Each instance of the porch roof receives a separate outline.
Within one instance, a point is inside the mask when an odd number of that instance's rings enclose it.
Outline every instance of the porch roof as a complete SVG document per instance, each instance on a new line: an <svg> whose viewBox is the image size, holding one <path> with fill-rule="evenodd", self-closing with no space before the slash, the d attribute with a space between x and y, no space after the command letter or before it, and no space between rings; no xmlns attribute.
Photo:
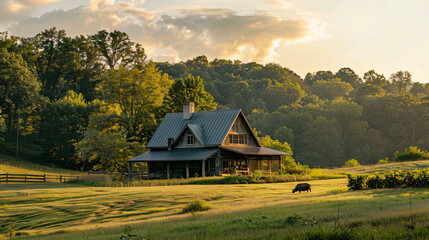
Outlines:
<svg viewBox="0 0 429 240"><path fill-rule="evenodd" d="M130 162L140 162L161 161L191 161L204 160L211 157L221 150L218 148L195 148L193 149L184 149L162 150L153 150L146 152L127 161Z"/></svg>
<svg viewBox="0 0 429 240"><path fill-rule="evenodd" d="M285 152L279 151L273 149L262 147L221 147L224 149L229 151L234 152L241 154L248 155L260 155L264 156L273 155L279 156L292 155L290 154Z"/></svg>

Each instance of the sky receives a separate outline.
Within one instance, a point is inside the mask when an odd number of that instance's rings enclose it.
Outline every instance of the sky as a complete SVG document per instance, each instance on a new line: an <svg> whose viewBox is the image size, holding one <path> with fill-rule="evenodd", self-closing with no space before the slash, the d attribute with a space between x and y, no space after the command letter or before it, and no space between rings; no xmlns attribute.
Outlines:
<svg viewBox="0 0 429 240"><path fill-rule="evenodd" d="M302 77L309 72L313 73L322 70L335 72L344 67L349 67L362 77L365 72L373 69L387 77L398 71L410 71L414 82L429 82L429 1L422 0L263 0L72 0L0 0L0 32L8 31L9 35L29 37L53 27L66 30L69 36L93 34L102 29L110 31L117 30L127 32L133 41L141 43L152 60L175 62L205 55L211 60L217 58L238 59L244 62L277 63L294 71Z"/></svg>

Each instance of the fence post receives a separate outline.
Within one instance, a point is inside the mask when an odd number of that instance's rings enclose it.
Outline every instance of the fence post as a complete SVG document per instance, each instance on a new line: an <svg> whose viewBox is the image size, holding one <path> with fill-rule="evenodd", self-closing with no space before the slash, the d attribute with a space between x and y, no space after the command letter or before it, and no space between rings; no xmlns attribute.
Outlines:
<svg viewBox="0 0 429 240"><path fill-rule="evenodd" d="M25 173L25 183L27 183L27 173Z"/></svg>
<svg viewBox="0 0 429 240"><path fill-rule="evenodd" d="M62 181L62 175L60 175L60 184Z"/></svg>
<svg viewBox="0 0 429 240"><path fill-rule="evenodd" d="M44 174L44 181L46 184L46 174Z"/></svg>
<svg viewBox="0 0 429 240"><path fill-rule="evenodd" d="M6 173L6 183L8 183L8 173Z"/></svg>

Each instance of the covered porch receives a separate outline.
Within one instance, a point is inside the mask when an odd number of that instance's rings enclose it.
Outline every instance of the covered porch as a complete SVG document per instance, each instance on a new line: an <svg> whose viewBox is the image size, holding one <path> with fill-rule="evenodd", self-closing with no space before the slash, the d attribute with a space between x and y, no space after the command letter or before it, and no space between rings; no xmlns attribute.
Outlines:
<svg viewBox="0 0 429 240"><path fill-rule="evenodd" d="M232 174L247 175L251 172L253 172L256 170L267 173L270 172L279 172L281 169L281 160L282 156L289 154L286 153L266 148L252 147L223 147L223 167L222 172L226 174Z"/></svg>
<svg viewBox="0 0 429 240"><path fill-rule="evenodd" d="M148 179L156 179L187 178L200 176L201 177L218 175L220 167L220 148L212 148L210 149L185 149L163 150L152 150L136 157L132 159L128 160L128 169L131 176L132 170L132 164L135 162L147 162L147 175Z"/></svg>

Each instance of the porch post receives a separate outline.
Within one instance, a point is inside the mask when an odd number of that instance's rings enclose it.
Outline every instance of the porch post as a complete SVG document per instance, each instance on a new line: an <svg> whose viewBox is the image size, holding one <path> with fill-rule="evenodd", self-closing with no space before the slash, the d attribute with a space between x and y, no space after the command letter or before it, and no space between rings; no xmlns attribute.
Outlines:
<svg viewBox="0 0 429 240"><path fill-rule="evenodd" d="M231 174L230 164L230 160L228 158L227 162L228 160L228 173Z"/></svg>
<svg viewBox="0 0 429 240"><path fill-rule="evenodd" d="M167 162L167 179L170 179L170 164L171 163Z"/></svg>
<svg viewBox="0 0 429 240"><path fill-rule="evenodd" d="M202 177L205 177L205 160L202 160Z"/></svg>
<svg viewBox="0 0 429 240"><path fill-rule="evenodd" d="M128 162L128 174L129 180L132 180L132 164L129 160Z"/></svg>
<svg viewBox="0 0 429 240"><path fill-rule="evenodd" d="M246 160L247 168L248 175L250 171L250 162L248 156L245 156Z"/></svg>
<svg viewBox="0 0 429 240"><path fill-rule="evenodd" d="M269 171L271 174L272 166L272 161L270 161L272 160L268 161L269 167Z"/></svg>
<svg viewBox="0 0 429 240"><path fill-rule="evenodd" d="M147 178L149 181L150 177L150 162L147 162Z"/></svg>
<svg viewBox="0 0 429 240"><path fill-rule="evenodd" d="M282 156L279 156L279 173L281 173L281 166L282 160Z"/></svg>
<svg viewBox="0 0 429 240"><path fill-rule="evenodd" d="M186 162L186 179L189 179L189 164L190 163Z"/></svg>

